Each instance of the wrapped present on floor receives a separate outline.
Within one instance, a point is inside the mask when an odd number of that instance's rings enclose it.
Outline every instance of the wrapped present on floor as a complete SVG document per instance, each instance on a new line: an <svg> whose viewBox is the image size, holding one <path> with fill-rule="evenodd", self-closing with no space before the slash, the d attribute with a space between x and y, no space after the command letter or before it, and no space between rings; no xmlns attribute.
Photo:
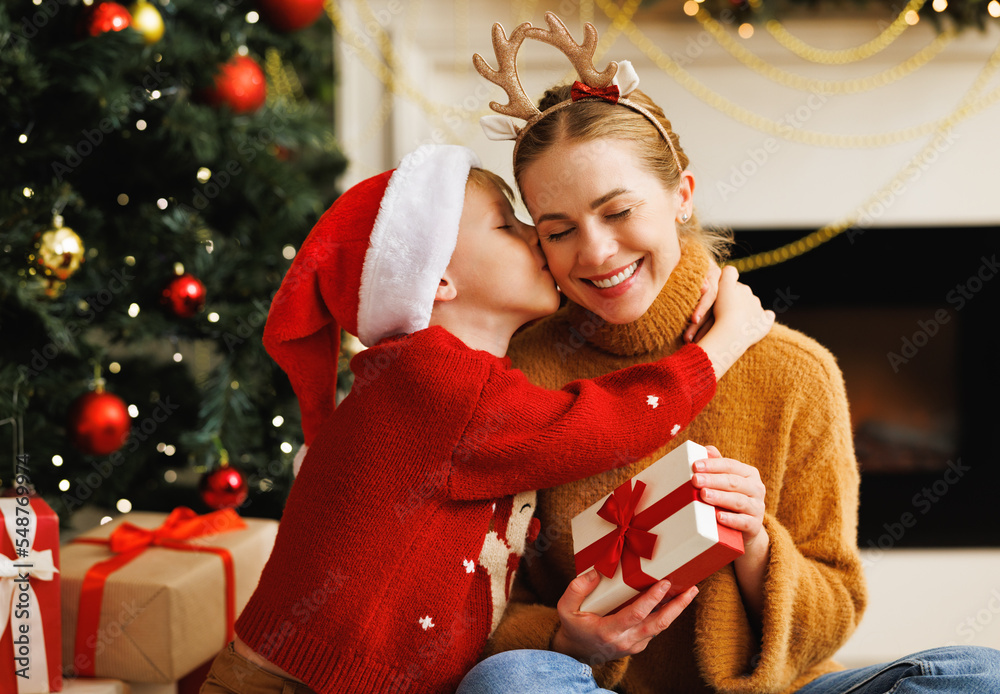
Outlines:
<svg viewBox="0 0 1000 694"><path fill-rule="evenodd" d="M0 691L12 694L32 694L62 691L61 657L61 633L59 557L59 524L57 516L39 496L0 497L0 516L6 528L0 532L0 685Z"/></svg>
<svg viewBox="0 0 1000 694"><path fill-rule="evenodd" d="M581 575L594 566L602 576L599 586L582 602L581 610L604 615L620 610L632 602L646 589L665 577L672 582L668 596L680 594L744 553L742 534L717 523L716 508L698 500L698 491L691 482L694 462L709 457L703 446L687 441L572 519L572 530L577 575Z"/></svg>
<svg viewBox="0 0 1000 694"><path fill-rule="evenodd" d="M128 684L119 680L87 678L65 678L63 690L64 694L138 694L132 691Z"/></svg>
<svg viewBox="0 0 1000 694"><path fill-rule="evenodd" d="M232 639L234 621L255 588L271 550L278 529L276 520L242 518L229 509L200 516L186 508L178 508L169 515L136 512L88 532L62 547L63 669L78 676L117 678L125 681L167 684L177 682L210 659Z"/></svg>

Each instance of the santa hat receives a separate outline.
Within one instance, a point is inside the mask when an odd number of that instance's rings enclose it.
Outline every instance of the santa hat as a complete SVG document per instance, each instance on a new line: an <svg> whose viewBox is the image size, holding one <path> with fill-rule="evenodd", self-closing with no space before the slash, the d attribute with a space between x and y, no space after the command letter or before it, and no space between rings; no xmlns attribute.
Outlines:
<svg viewBox="0 0 1000 694"><path fill-rule="evenodd" d="M455 145L424 145L404 157L397 168L360 182L341 195L315 225L294 260L272 302L262 340L267 351L287 374L299 401L305 444L309 446L335 405L341 327L369 347L388 336L413 332L428 327L437 288L454 251L470 168L481 165L474 151Z"/></svg>

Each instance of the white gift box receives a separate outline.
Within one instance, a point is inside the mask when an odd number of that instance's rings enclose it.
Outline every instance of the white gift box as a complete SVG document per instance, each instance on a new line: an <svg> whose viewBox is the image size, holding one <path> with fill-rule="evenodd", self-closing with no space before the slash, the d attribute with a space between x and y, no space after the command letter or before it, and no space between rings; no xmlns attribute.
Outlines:
<svg viewBox="0 0 1000 694"><path fill-rule="evenodd" d="M622 609L636 599L640 593L660 579L667 578L672 582L668 596L680 594L744 553L742 533L717 523L715 507L698 500L698 491L691 483L694 461L709 457L703 446L687 441L571 519L577 574L581 575L595 565L602 575L600 584L583 602L581 610L603 615Z"/></svg>

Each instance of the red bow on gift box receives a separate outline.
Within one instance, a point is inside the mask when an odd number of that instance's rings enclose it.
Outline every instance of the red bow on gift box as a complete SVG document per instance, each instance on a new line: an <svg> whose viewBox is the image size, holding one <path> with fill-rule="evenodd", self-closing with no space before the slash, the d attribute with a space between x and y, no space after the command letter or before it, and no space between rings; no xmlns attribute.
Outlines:
<svg viewBox="0 0 1000 694"><path fill-rule="evenodd" d="M620 97L619 85L611 84L605 87L591 87L579 81L575 81L571 88L571 100L575 102L583 98L596 98L601 99L613 104L617 104Z"/></svg>
<svg viewBox="0 0 1000 694"><path fill-rule="evenodd" d="M107 545L114 556L97 563L88 570L82 582L79 612L75 642L75 661L79 675L93 677L95 672L96 640L93 636L99 630L105 582L110 575L138 557L150 547L159 547L175 550L214 553L220 557L224 568L226 597L227 641L232 639L235 619L235 573L231 553L225 548L192 544L188 540L246 528L244 521L230 508L200 516L189 508L179 507L170 513L162 525L151 530L125 522L114 530L108 539L78 537L73 542Z"/></svg>
<svg viewBox="0 0 1000 694"><path fill-rule="evenodd" d="M657 579L645 573L641 567L640 558L652 559L656 536L650 530L688 504L697 499L698 493L689 480L640 512L635 513L646 486L645 482L628 480L614 490L598 512L598 516L618 527L575 554L575 563L578 576L593 565L599 573L609 578L613 577L620 562L622 567L622 579L625 584L637 590L642 590L656 583Z"/></svg>

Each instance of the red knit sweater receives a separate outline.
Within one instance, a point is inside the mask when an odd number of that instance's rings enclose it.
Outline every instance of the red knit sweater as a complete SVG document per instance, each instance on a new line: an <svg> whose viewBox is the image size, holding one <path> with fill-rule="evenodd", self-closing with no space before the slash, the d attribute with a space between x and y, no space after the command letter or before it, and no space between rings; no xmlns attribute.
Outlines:
<svg viewBox="0 0 1000 694"><path fill-rule="evenodd" d="M661 361L567 384L560 392L534 386L504 358L470 348L439 326L385 341L353 358L354 388L314 440L288 498L275 545L256 590L236 624L237 633L253 650L320 692L450 692L473 665L490 632L490 580L477 561L502 497L583 478L637 460L658 448L689 423L715 393L714 372L702 348L692 345Z"/></svg>

